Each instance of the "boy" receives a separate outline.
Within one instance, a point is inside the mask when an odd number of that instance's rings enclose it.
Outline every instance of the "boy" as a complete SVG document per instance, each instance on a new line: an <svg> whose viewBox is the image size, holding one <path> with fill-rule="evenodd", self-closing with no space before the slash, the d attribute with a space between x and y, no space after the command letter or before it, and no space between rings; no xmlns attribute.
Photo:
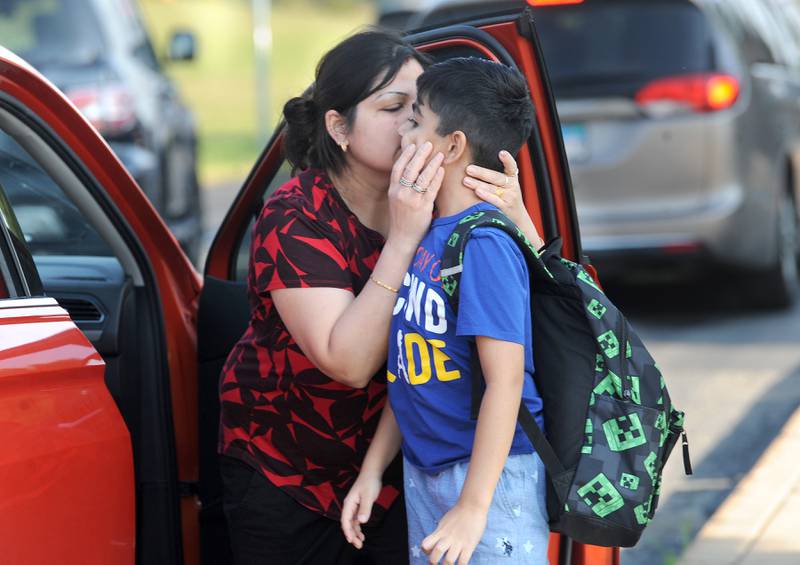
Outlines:
<svg viewBox="0 0 800 565"><path fill-rule="evenodd" d="M451 231L461 219L478 211L494 208L461 186L468 163L502 170L497 156L502 149L516 154L531 132L534 113L523 76L504 65L476 58L457 58L433 65L419 77L414 115L402 129L403 146L430 141L444 156L445 179L436 198L437 213L400 290L391 326L388 365L389 399L359 476L345 500L341 524L348 540L359 548L364 538L359 525L366 521L380 489L382 473L402 444L409 537L409 560L414 563L546 563L548 532L544 500L545 469L516 420L521 396L542 427L542 403L532 378L533 368L528 271L522 254L513 240L500 230L478 228L465 248L457 319L443 292L438 264ZM477 423L470 419L471 384L470 365L472 346L477 348L486 383Z"/></svg>

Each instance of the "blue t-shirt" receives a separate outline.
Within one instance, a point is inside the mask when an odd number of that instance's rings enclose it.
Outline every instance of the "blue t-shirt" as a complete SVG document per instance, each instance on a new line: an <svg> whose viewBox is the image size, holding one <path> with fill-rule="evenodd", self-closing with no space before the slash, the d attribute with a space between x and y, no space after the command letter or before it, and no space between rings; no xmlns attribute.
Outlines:
<svg viewBox="0 0 800 565"><path fill-rule="evenodd" d="M482 228L475 230L466 246L459 291L459 315L457 319L441 286L440 261L445 244L459 220L476 211L497 209L481 202L456 215L434 219L405 278L394 309L391 326L388 366L389 398L403 437L402 451L407 460L424 471L433 473L470 458L477 422L470 419L471 391L470 362L475 336L483 336L524 345L525 371L523 398L539 424L543 428L542 403L532 378L533 362L528 270L523 255L511 237L498 229ZM518 423L510 454L534 452L531 445ZM516 403L508 408L515 413L519 409Z"/></svg>

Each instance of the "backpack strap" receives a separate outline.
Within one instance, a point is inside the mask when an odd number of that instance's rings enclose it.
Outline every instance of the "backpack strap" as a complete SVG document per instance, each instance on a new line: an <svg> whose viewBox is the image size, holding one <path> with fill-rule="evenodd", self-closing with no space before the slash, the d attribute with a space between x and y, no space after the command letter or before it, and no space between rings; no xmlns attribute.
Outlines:
<svg viewBox="0 0 800 565"><path fill-rule="evenodd" d="M465 247L473 229L480 227L492 227L506 232L519 246L533 277L550 279L554 278L543 262L539 253L521 230L502 212L495 210L485 210L466 216L459 221L446 242L441 265L440 273L442 280L442 286L455 313L458 314L458 288L463 268L463 256Z"/></svg>
<svg viewBox="0 0 800 565"><path fill-rule="evenodd" d="M520 248L532 275L538 278L553 278L537 251L524 234L509 218L499 211L489 210L474 213L463 218L452 232L445 246L440 270L443 288L454 311L458 316L459 286L463 265L463 258L466 244L473 230L479 227L490 227L501 230L510 235ZM523 430L541 459L549 475L556 478L566 470L531 413L524 402L520 401L518 420ZM470 415L473 420L477 419L484 388L484 378L477 350L473 344L471 356L471 406Z"/></svg>

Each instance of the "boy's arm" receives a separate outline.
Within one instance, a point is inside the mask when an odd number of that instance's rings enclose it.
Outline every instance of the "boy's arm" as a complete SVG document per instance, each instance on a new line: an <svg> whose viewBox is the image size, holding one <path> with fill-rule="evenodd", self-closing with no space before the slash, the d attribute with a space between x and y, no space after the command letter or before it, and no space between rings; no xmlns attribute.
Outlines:
<svg viewBox="0 0 800 565"><path fill-rule="evenodd" d="M524 348L521 344L477 336L476 341L481 365L486 383L486 388L481 404L471 458L466 478L457 504L442 518L436 530L423 541L422 548L431 555L430 562L437 563L447 553L447 562L467 563L484 532L488 511L501 473L509 453L515 432L524 376Z"/></svg>
<svg viewBox="0 0 800 565"><path fill-rule="evenodd" d="M386 468L396 456L399 451L402 437L390 404L387 399L374 437L365 457L358 477L344 500L341 517L341 527L348 542L360 549L363 545L365 537L361 529L361 524L366 523L370 516L373 504L378 497L382 487L382 477Z"/></svg>
<svg viewBox="0 0 800 565"><path fill-rule="evenodd" d="M486 385L486 389L481 403L471 461L458 503L488 511L497 483L510 451L516 428L519 405L521 400L524 375L524 348L520 344L479 336L475 338Z"/></svg>
<svg viewBox="0 0 800 565"><path fill-rule="evenodd" d="M381 478L385 470L397 455L400 449L402 438L401 433L389 401L387 400L383 409L377 429L361 467L360 475L371 475Z"/></svg>

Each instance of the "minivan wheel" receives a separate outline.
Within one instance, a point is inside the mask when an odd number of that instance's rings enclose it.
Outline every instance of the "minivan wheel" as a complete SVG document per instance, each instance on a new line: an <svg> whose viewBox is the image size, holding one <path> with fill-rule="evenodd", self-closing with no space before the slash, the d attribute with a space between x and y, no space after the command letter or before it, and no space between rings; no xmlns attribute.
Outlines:
<svg viewBox="0 0 800 565"><path fill-rule="evenodd" d="M795 300L798 290L798 281L800 277L798 273L798 220L794 202L790 194L784 193L780 201L777 218L778 238L777 236L778 256L776 263L767 271L759 274L754 281L753 287L755 302L757 306L769 308L785 308L790 306Z"/></svg>

